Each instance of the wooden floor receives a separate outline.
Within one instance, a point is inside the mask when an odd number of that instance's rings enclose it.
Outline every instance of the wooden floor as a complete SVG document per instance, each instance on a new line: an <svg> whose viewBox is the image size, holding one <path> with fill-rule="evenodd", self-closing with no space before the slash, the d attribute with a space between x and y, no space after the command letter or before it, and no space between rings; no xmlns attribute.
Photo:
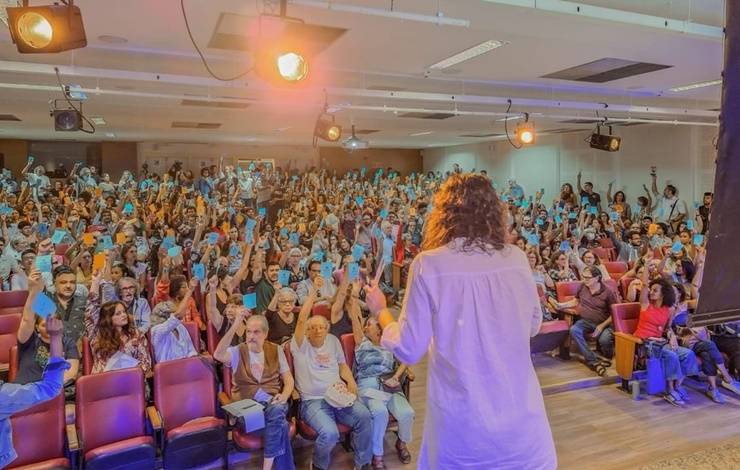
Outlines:
<svg viewBox="0 0 740 470"><path fill-rule="evenodd" d="M677 408L658 398L643 396L641 401L633 401L630 396L618 390L615 384L546 395L545 401L556 445L560 469L588 470L593 469L636 469L643 465L668 458L687 454L722 443L731 439L740 440L740 400L725 394L727 401L725 405L716 405L696 390L689 390L693 398L687 408ZM395 434L387 432L385 463L389 470L416 468L416 458L420 446L425 406L426 360L414 368L418 379L411 386L411 402L416 411L416 421L414 425L414 440L410 447L414 459L410 465L401 465L395 453ZM542 385L546 386L581 378L592 378L594 374L577 360L563 361L547 357L536 357L535 362ZM297 441L295 452L297 469L310 470L311 443ZM337 445L332 456L332 469L353 469L352 456ZM256 468L260 456L254 456L248 464L235 466L231 468Z"/></svg>

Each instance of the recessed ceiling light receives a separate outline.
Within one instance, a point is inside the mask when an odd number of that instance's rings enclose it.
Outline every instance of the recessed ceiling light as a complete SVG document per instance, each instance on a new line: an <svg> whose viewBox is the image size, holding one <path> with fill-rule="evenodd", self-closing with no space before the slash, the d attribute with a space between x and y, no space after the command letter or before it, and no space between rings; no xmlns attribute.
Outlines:
<svg viewBox="0 0 740 470"><path fill-rule="evenodd" d="M103 126L107 124L103 117L91 117L90 120L96 125Z"/></svg>
<svg viewBox="0 0 740 470"><path fill-rule="evenodd" d="M722 80L716 80L701 82L672 88L668 89L673 92L681 92L701 88L719 85L722 84Z"/></svg>
<svg viewBox="0 0 740 470"><path fill-rule="evenodd" d="M424 132L420 132L409 134L409 136L420 136L429 135L433 133L433 131L422 131Z"/></svg>
<svg viewBox="0 0 740 470"><path fill-rule="evenodd" d="M114 138L116 137L114 133L108 132L104 134L106 135L105 136L109 138Z"/></svg>
<svg viewBox="0 0 740 470"><path fill-rule="evenodd" d="M489 40L460 52L430 66L429 67L430 70L441 70L471 59L508 44L508 41L493 40Z"/></svg>
<svg viewBox="0 0 740 470"><path fill-rule="evenodd" d="M102 42L112 44L123 44L128 42L129 41L125 38L119 36L111 35L101 35L97 38Z"/></svg>

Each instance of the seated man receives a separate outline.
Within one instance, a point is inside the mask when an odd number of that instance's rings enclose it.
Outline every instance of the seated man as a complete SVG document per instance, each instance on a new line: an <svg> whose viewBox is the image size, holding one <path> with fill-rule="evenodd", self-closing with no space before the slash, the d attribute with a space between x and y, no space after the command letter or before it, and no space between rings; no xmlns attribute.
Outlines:
<svg viewBox="0 0 740 470"><path fill-rule="evenodd" d="M600 361L594 352L589 348L586 335L596 338L598 342L598 348L606 359L612 359L614 351L614 341L610 306L618 301L616 294L602 282L601 272L595 265L584 268L581 278L583 284L579 289L574 299L567 302L556 302L556 307L560 310L574 307L579 318L570 329L570 335L576 343L585 360L587 365L601 376L606 375L606 368L611 365L611 361Z"/></svg>
<svg viewBox="0 0 740 470"><path fill-rule="evenodd" d="M317 277L299 314L294 337L291 341L290 346L294 361L297 388L301 396L300 416L319 434L315 444L313 460L313 470L325 470L329 468L331 451L339 439L338 422L351 427L355 464L357 468L369 468L372 455L372 419L367 407L356 398L351 406L337 408L329 404L324 398L328 389L343 379L349 392L357 396L357 386L350 369L347 365L341 345L337 338L328 334L329 326L328 320L321 316L308 317L323 281L321 277Z"/></svg>
<svg viewBox="0 0 740 470"><path fill-rule="evenodd" d="M231 396L234 401L249 398L260 402L265 406L264 455L263 468L272 468L273 461L276 469L295 469L293 458L288 422L286 416L289 409L288 402L293 390L294 382L283 348L266 340L268 333L268 323L263 315L250 315L249 310L243 309L238 311L234 320L229 329L220 341L214 353L214 357L232 369L232 387ZM231 346L236 330L247 321L245 331L246 341L236 346Z"/></svg>
<svg viewBox="0 0 740 470"><path fill-rule="evenodd" d="M296 292L298 299L298 304L303 305L308 297L308 293L313 284L314 280L321 275L321 262L319 261L313 260L308 263L307 269L309 278L299 282L296 288ZM329 279L324 281L321 288L318 293L317 303L323 303L328 304L332 302L337 290L336 286Z"/></svg>

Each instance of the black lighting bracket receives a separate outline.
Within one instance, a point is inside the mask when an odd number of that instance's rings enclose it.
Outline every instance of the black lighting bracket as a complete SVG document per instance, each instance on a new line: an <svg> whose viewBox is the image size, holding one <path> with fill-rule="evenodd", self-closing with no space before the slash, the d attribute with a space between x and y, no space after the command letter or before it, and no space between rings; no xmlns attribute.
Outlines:
<svg viewBox="0 0 740 470"><path fill-rule="evenodd" d="M80 115L81 119L89 125L91 129L86 129L81 126L80 131L90 134L94 134L96 130L94 125L84 114L82 110L82 101L78 100L71 100L68 94L68 87L65 87L61 80L61 76L58 67L54 67L55 72L58 84L63 94L64 98L70 109L77 111ZM56 103L59 99L55 99L53 103L56 110L59 109ZM75 106L74 102L79 103L79 107ZM53 116L53 109L52 114Z"/></svg>

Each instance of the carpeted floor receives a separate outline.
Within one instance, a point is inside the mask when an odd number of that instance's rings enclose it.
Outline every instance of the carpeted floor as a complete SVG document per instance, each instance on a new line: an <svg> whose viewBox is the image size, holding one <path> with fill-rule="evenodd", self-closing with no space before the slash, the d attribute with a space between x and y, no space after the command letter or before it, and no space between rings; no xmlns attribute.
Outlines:
<svg viewBox="0 0 740 470"><path fill-rule="evenodd" d="M719 446L706 449L687 455L657 462L640 468L642 470L721 470L740 469L740 441L735 441Z"/></svg>

